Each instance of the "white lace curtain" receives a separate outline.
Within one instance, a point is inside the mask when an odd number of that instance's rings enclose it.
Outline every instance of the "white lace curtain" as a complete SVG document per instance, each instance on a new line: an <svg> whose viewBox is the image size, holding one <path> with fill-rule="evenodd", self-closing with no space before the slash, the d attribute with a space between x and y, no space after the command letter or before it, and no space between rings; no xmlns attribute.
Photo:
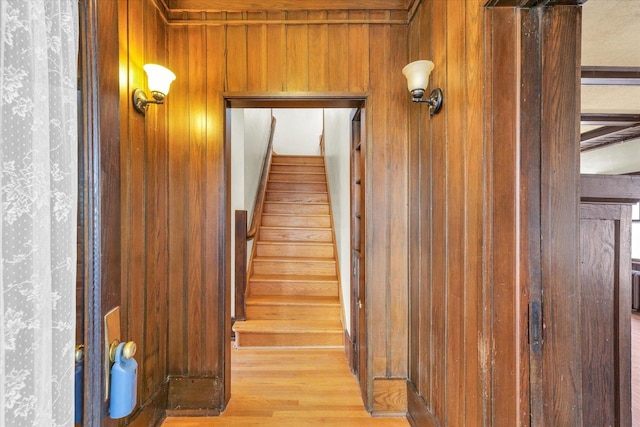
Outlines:
<svg viewBox="0 0 640 427"><path fill-rule="evenodd" d="M2 291L0 298L0 426L73 426L73 388L75 321L75 287L77 188L77 111L76 98L77 76L78 24L77 0L0 0L0 188L1 194L0 241L1 253L0 280Z"/></svg>

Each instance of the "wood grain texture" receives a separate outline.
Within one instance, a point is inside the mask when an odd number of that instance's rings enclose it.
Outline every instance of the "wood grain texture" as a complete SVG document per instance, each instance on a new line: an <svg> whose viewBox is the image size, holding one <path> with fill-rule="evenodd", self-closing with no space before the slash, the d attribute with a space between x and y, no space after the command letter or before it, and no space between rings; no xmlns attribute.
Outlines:
<svg viewBox="0 0 640 427"><path fill-rule="evenodd" d="M366 264L367 297L375 300L372 310L380 314L366 331L371 343L363 359L376 362L369 375L401 377L406 374L407 323L406 302L408 297L406 256L408 243L407 210L407 170L409 162L406 119L409 106L402 78L392 79L406 62L407 28L378 21L402 18L386 9L373 13L361 10L265 10L220 12L189 10L170 12L170 20L179 15L195 25L168 24L152 2L142 2L142 6L122 2L131 18L140 10L155 30L131 29L127 72L132 85L144 86L141 64L151 60L163 62L178 75L164 106L152 106L145 119L131 112L126 119L129 138L136 139L123 156L128 163L126 178L126 235L132 234L124 248L127 282L131 289L126 298L132 329L150 351L144 370L145 394L157 388L158 379L167 376L219 377L228 397L228 378L223 373L228 367L228 317L222 309L227 303L229 237L227 200L229 152L226 142L224 92L258 91L268 93L321 91L329 94L370 93L371 114L365 125L370 150L366 151L367 197L376 196L367 201L366 246L372 250ZM227 19L233 26L199 25L197 20ZM140 329L138 309L146 312L146 321L158 326ZM130 109L129 89L121 92L122 105ZM157 336L162 327L166 327L166 340ZM367 390L368 406L372 404L371 388ZM369 20L383 23L368 25Z"/></svg>
<svg viewBox="0 0 640 427"><path fill-rule="evenodd" d="M80 37L83 99L81 112L86 126L82 140L85 144L86 174L86 207L85 212L86 236L84 257L86 261L86 281L84 289L86 322L83 337L85 348L84 398L83 417L87 424L111 426L116 424L108 418L108 403L104 401L105 371L104 315L120 304L122 263L121 244L121 206L120 115L118 71L119 61L119 34L117 30L120 16L116 2L79 1Z"/></svg>
<svg viewBox="0 0 640 427"><path fill-rule="evenodd" d="M582 381L583 417L589 424L616 425L632 425L633 417L632 380L634 355L630 317L631 293L631 206L627 200L630 193L637 195L638 190L622 186L611 195L604 195L603 202L580 203L581 264L581 322L584 328L582 338ZM617 204L613 199L616 192L621 196ZM587 198L594 197L593 193L584 193ZM612 182L621 182L612 176ZM599 177L601 181L610 177Z"/></svg>
<svg viewBox="0 0 640 427"><path fill-rule="evenodd" d="M179 427L231 425L246 426L252 425L271 426L327 425L352 426L409 426L405 418L372 417L364 408L355 377L350 373L345 355L342 350L255 350L232 350L232 386L234 393L227 408L219 417L203 418L168 417L163 423L164 427L175 426Z"/></svg>
<svg viewBox="0 0 640 427"><path fill-rule="evenodd" d="M139 87L146 90L146 81L142 65L148 62L166 64L167 34L165 23L155 6L150 2L119 2L119 24L120 68L126 70L120 83L121 104L120 129L121 137L120 156L123 166L120 192L122 203L122 281L123 291L121 299L123 318L120 340L132 340L137 343L140 378L138 393L141 409L129 418L133 423L142 423L160 418L166 402L166 388L163 397L159 392L166 379L167 341L166 328L167 316L166 301L168 266L167 233L168 209L166 196L167 176L167 141L165 107L151 106L145 117L134 111L130 99L132 89ZM143 17L144 26L129 24Z"/></svg>
<svg viewBox="0 0 640 427"><path fill-rule="evenodd" d="M631 399L632 421L640 420L640 315L633 313L631 316L631 374L630 378L632 390L631 393Z"/></svg>
<svg viewBox="0 0 640 427"><path fill-rule="evenodd" d="M523 287L518 272L520 259L519 252L520 219L518 215L518 206L521 202L519 189L516 184L520 173L518 145L518 88L520 77L518 73L519 55L519 28L518 11L505 8L492 10L492 23L490 36L492 53L492 88L505 95L490 94L492 103L490 114L494 121L489 138L491 162L489 174L491 185L489 198L491 217L491 255L493 259L490 267L491 275L491 347L495 349L491 357L492 406L495 410L492 416L492 423L498 425L520 425L519 410L520 397L517 391L522 389L519 364L523 356L519 353L519 324L521 316L519 297Z"/></svg>
<svg viewBox="0 0 640 427"><path fill-rule="evenodd" d="M582 328L582 397L584 402L591 403L585 405L584 418L595 425L616 425L616 399L617 395L615 369L618 362L615 357L615 348L618 335L613 320L615 316L615 296L618 284L616 278L616 223L612 221L585 218L586 211L590 206L584 203L581 207L582 215L580 224L581 234L581 276L582 296L581 307L583 311Z"/></svg>
<svg viewBox="0 0 640 427"><path fill-rule="evenodd" d="M377 416L384 415L391 416L389 415L403 416L406 414L407 402L407 384L405 378L375 378L373 381L374 396L373 411Z"/></svg>
<svg viewBox="0 0 640 427"><path fill-rule="evenodd" d="M559 6L544 9L541 22L542 64L541 122L545 124L542 128L541 139L541 216L542 288L544 292L545 341L543 383L544 401L546 410L544 424L563 425L589 423L582 418L583 405L579 391L582 379L581 364L577 356L580 352L579 337L582 331L579 305L573 304L576 295L580 295L579 267L579 228L575 219L578 215L579 205L579 158L577 142L579 137L580 43L580 9L573 6Z"/></svg>

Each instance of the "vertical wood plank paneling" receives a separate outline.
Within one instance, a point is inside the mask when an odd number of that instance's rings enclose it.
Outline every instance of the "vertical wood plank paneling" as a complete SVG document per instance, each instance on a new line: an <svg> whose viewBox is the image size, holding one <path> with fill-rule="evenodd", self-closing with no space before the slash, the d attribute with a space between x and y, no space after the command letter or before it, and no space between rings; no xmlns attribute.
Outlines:
<svg viewBox="0 0 640 427"><path fill-rule="evenodd" d="M140 347L141 354L146 354L145 323L144 319L146 292L145 280L146 274L146 249L145 244L146 238L145 203L145 164L146 142L145 121L143 117L132 112L130 116L129 139L128 173L130 180L130 203L126 208L128 212L127 218L130 224L128 239L130 239L130 252L126 263L128 276L126 291L129 297L126 309L128 321L127 339L135 341ZM145 61L145 50L146 40L145 29L142 25L135 28L129 28L129 47L130 71L132 86L146 88L145 72L141 69ZM145 4L141 2L129 2L129 22L145 16ZM143 395L147 393L146 384L140 383L139 390ZM141 360L139 366L140 372L145 372L145 360ZM143 284L143 286L137 286L132 284ZM122 341L126 337L120 337Z"/></svg>
<svg viewBox="0 0 640 427"><path fill-rule="evenodd" d="M517 130L517 93L519 82L517 55L510 53L519 50L519 29L518 12L510 8L496 8L492 13L492 18L501 25L493 25L492 41L493 79L491 85L501 95L492 97L491 114L494 119L491 138L491 159L492 167L491 174L500 174L500 179L494 178L491 197L492 235L492 251L494 260L491 267L492 275L492 300L493 348L492 363L494 367L492 371L493 424L518 425L517 416L518 396L512 391L518 389L518 377L513 373L518 371L518 357L509 343L517 342L517 329L518 319L515 304L520 284L516 269L519 261L517 239L519 235L517 212L518 192L516 180L519 174L519 166L517 160L518 137Z"/></svg>
<svg viewBox="0 0 640 427"><path fill-rule="evenodd" d="M188 333L186 320L187 310L185 298L185 269L187 262L185 257L186 247L186 214L185 207L189 205L185 187L187 182L187 143L190 135L188 121L183 119L169 121L169 222L169 271L168 310L170 317L168 324L169 343L168 344L168 375L181 375L187 373L186 342ZM170 67L179 78L173 83L172 94L181 94L181 96L173 96L170 102L170 117L181 117L188 109L189 73L187 63L189 53L187 49L189 42L187 29L183 27L170 27L169 36ZM182 55L174 54L182 51Z"/></svg>
<svg viewBox="0 0 640 427"><path fill-rule="evenodd" d="M408 398L410 420L427 425L482 425L485 409L482 404L486 398L481 357L484 331L483 312L484 201L485 187L484 164L485 160L483 111L484 105L484 3L477 0L455 2L425 1L419 6L409 28L409 60L430 59L435 63L429 88L442 87L444 91L444 108L438 115L429 118L427 108L422 109L419 115L409 114L409 145L419 144L419 164L409 167L418 169L419 181L412 185L413 176L409 175L409 215L413 216L411 203L418 203L422 211L418 219L410 221L418 236L409 239L410 257L410 302L417 298L419 302L410 314L411 330ZM419 127L419 133L412 132L412 127ZM410 230L409 236L416 236L415 232Z"/></svg>
<svg viewBox="0 0 640 427"><path fill-rule="evenodd" d="M227 49L226 53L227 57L227 85L226 90L231 91L247 91L247 26L227 26L227 34L226 39L227 45Z"/></svg>
<svg viewBox="0 0 640 427"><path fill-rule="evenodd" d="M465 247L465 169L466 157L463 131L466 125L466 74L464 58L465 50L453 47L464 45L465 23L465 2L447 2L446 21L446 79L447 107L443 112L447 125L447 183L446 187L447 201L447 249L446 272L447 279L446 328L446 417L448 425L464 425L464 364L465 360L464 347L466 323L464 309L465 305L464 284L467 279L464 275L466 254Z"/></svg>
<svg viewBox="0 0 640 427"><path fill-rule="evenodd" d="M366 24L349 25L348 30L348 90L352 92L365 92L368 87L368 79L369 75L368 71L369 55L369 26ZM349 18L355 20L359 19L364 20L367 14L365 11L349 11Z"/></svg>
<svg viewBox="0 0 640 427"><path fill-rule="evenodd" d="M186 247L187 265L188 270L185 286L187 290L187 324L188 366L189 372L198 372L201 368L201 356L203 352L203 332L202 323L204 306L202 302L204 261L203 256L203 219L204 215L203 202L203 149L206 139L206 125L205 121L206 107L205 28L201 26L188 27L189 51L188 62L189 84L188 90L189 98L189 125L190 133L188 142L187 175L187 195L188 225L187 238L189 243Z"/></svg>
<svg viewBox="0 0 640 427"><path fill-rule="evenodd" d="M521 80L529 83L521 88L521 98L527 100L523 113L528 119L521 124L520 135L525 139L520 154L521 180L520 191L526 191L527 197L522 202L520 213L522 223L521 232L521 257L520 274L523 285L522 292L528 313L526 320L533 319L528 306L531 302L542 303L541 272L541 240L538 235L541 225L541 195L539 166L533 168L529 165L541 165L541 136L540 86L542 65L540 55L529 56L526 65L521 66ZM521 405L521 417L534 426L543 423L543 403L541 387L539 383L542 360L540 352L529 350L529 342L521 344L521 351L529 356L528 363L523 363L523 383L530 386L522 390L527 392L529 405ZM540 34L540 14L534 10L521 12L521 52L535 52L539 50Z"/></svg>
<svg viewBox="0 0 640 427"><path fill-rule="evenodd" d="M408 133L408 234L415 237L409 241L408 253L409 315L408 381L419 385L422 370L420 360L423 337L421 323L421 314L429 308L426 306L422 307L421 300L424 291L421 285L421 275L427 264L422 263L424 239L422 232L421 221L428 209L423 209L424 201L421 196L421 188L425 186L421 168L423 151L420 143L420 134L421 126L412 125L419 122L420 108L409 108L408 119L409 126ZM421 58L419 31L422 14L418 13L414 18L413 24L409 26L408 41L408 63ZM408 102L409 95L407 91L404 102Z"/></svg>
<svg viewBox="0 0 640 427"><path fill-rule="evenodd" d="M434 359L432 349L434 337L431 328L434 307L433 298L434 279L432 274L433 266L432 235L432 213L433 159L432 155L433 149L431 141L431 119L427 110L416 105L412 109L418 112L418 122L410 121L410 128L415 127L419 129L419 138L416 143L420 146L420 180L419 196L421 201L420 220L421 240L415 242L420 246L420 269L419 282L415 285L420 287L420 295L419 304L416 308L419 312L420 341L416 342L419 353L417 360L419 364L418 369L419 373L417 377L412 377L415 386L421 393L426 402L432 402L432 389L431 385L432 379L431 371ZM418 56L410 59L415 60L426 58L432 58L431 27L432 23L432 7L428 5L420 8L418 12L419 19L411 26L415 28L418 47Z"/></svg>
<svg viewBox="0 0 640 427"><path fill-rule="evenodd" d="M366 230L371 242L371 248L367 248L367 306L370 313L378 313L368 317L369 324L367 328L369 333L368 342L370 362L369 378L384 376L387 368L386 329L388 300L386 289L388 285L388 260L385 255L389 244L389 226L388 185L389 173L394 173L388 160L389 122L385 120L377 120L376 117L387 117L389 112L389 66L386 56L390 50L390 30L388 26L372 25L370 29L370 48L371 54L370 77L372 96L372 106L370 110L371 124L371 141L369 148L371 163L367 170L372 172L366 179L371 183L372 194L371 201L372 211L366 213L372 224L380 225Z"/></svg>
<svg viewBox="0 0 640 427"><path fill-rule="evenodd" d="M484 85L477 83L485 80L481 65L485 63L483 49L465 49L465 63L463 80L465 84L466 102L466 122L463 138L466 154L464 168L466 172L465 183L465 224L466 232L464 245L466 257L465 262L464 302L465 346L463 352L466 356L463 377L465 381L465 405L463 409L465 416L464 425L483 425L485 397L482 374L489 365L483 349L485 336L483 329L482 317L484 308L483 299L483 255L484 181L484 158L485 151L483 134L485 118L484 113ZM468 1L465 13L465 46L484 46L484 2L480 0Z"/></svg>
<svg viewBox="0 0 640 427"><path fill-rule="evenodd" d="M130 218L131 195L130 191L131 183L130 171L131 167L130 143L129 143L131 122L134 121L133 110L129 96L132 87L135 83L133 79L135 74L131 63L133 54L138 47L129 46L129 36L128 27L129 17L128 0L121 0L118 4L118 34L120 49L119 66L121 67L119 79L120 93L120 149L119 157L121 161L120 186L120 211L122 235L120 248L118 248L122 256L122 264L120 272L120 279L122 287L120 302L122 308L121 313L121 323L127 327L127 335L129 320L128 314L129 298L129 287L130 277L129 264L131 247L130 232L131 227Z"/></svg>
<svg viewBox="0 0 640 427"><path fill-rule="evenodd" d="M207 47L206 52L207 88L206 123L207 135L205 161L205 195L206 207L205 236L220 236L224 231L221 227L221 223L229 209L222 202L221 196L224 192L224 166L220 160L224 158L223 147L224 111L220 95L224 88L225 74L224 64L218 59L224 55L224 29L220 27L206 27ZM224 324L224 313L210 308L221 306L222 295L219 290L224 283L219 275L224 266L225 256L219 245L219 238L207 237L205 243L205 282L204 297L206 313L203 331L208 334L203 359L205 368L203 374L219 374L225 361L229 362L228 355L223 358L220 344L231 341L220 336L220 329L217 325Z"/></svg>
<svg viewBox="0 0 640 427"><path fill-rule="evenodd" d="M328 56L319 52L329 52L328 37L328 25L324 24L308 25L308 41L309 63L309 90L317 92L328 91L330 87L328 83L329 79ZM308 16L310 20L322 20L326 19L327 11L309 11Z"/></svg>
<svg viewBox="0 0 640 427"><path fill-rule="evenodd" d="M433 219L431 227L432 237L432 316L430 328L432 328L432 348L431 363L429 367L431 395L430 409L443 423L447 425L446 412L446 350L448 343L446 339L447 293L448 281L446 267L448 252L447 240L448 226L448 218L447 179L448 175L447 142L447 113L431 117L432 177L432 199ZM432 73L430 87L445 87L447 71L446 37L447 31L447 6L449 2L432 1L431 18L431 49L433 61L436 66Z"/></svg>
<svg viewBox="0 0 640 427"><path fill-rule="evenodd" d="M329 45L328 55L329 77L329 91L347 91L349 82L348 75L349 71L348 28L346 24L329 25L328 41ZM329 11L327 14L327 19L346 19L349 12L335 11Z"/></svg>
<svg viewBox="0 0 640 427"><path fill-rule="evenodd" d="M398 377L406 376L407 368L407 348L408 344L407 327L407 312L405 308L397 306L393 301L407 301L408 294L407 257L408 244L407 215L407 170L408 166L407 117L409 104L405 99L406 83L402 77L401 70L407 62L407 28L402 26L391 26L389 34L391 51L388 59L387 78L389 82L388 91L389 114L388 153L388 181L386 189L388 196L387 204L390 208L388 227L389 245L387 249L387 255L389 259L388 282L386 287L388 320L386 329L387 335L385 342L387 350L387 364L385 376Z"/></svg>
<svg viewBox="0 0 640 427"><path fill-rule="evenodd" d="M100 361L105 357L103 337L104 327L101 317L121 303L124 290L122 283L122 236L120 232L122 223L121 198L121 177L120 138L121 114L117 97L119 92L119 19L118 2L84 2L80 5L80 12L87 15L86 28L88 33L83 36L85 44L83 68L87 80L83 82L86 99L86 116L89 120L87 131L88 179L92 183L88 202L91 209L97 210L88 214L88 249L87 253L89 270L87 294L88 314L85 337L86 375L93 380L86 383L87 392L93 398L85 401L84 410L90 423L111 426L116 424L108 419L108 404L102 399L104 387L104 369ZM94 224L100 227L93 231ZM94 65L99 72L95 73Z"/></svg>
<svg viewBox="0 0 640 427"><path fill-rule="evenodd" d="M579 223L576 219L579 213L579 145L575 142L579 140L580 43L580 8L576 6L559 6L543 10L542 33L542 114L541 121L548 124L542 127L541 176L542 199L541 234L550 238L542 240L542 263L545 316L545 322L554 326L552 330L547 329L545 344L543 383L548 411L545 415L545 424L561 425L582 424L582 398L579 392L582 376L580 360L574 356L580 354L580 340L575 338L581 336L580 305L573 298L581 293L578 269L580 264L579 253Z"/></svg>
<svg viewBox="0 0 640 427"><path fill-rule="evenodd" d="M267 25L267 91L279 92L283 91L285 86L285 67L284 69L286 54L286 38L284 25ZM284 12L268 12L268 19L285 19Z"/></svg>
<svg viewBox="0 0 640 427"><path fill-rule="evenodd" d="M119 1L118 6L118 25L120 48L120 112L121 146L120 156L122 165L120 190L122 227L122 282L121 314L122 320L121 340L134 340L137 344L137 358L139 365L139 378L138 399L143 408L130 421L135 424L153 422L160 418L164 403L162 391L167 373L167 297L168 270L167 227L168 223L167 186L168 180L167 157L166 106L151 106L145 117L134 111L131 104L131 92L135 87L148 91L142 64L151 63L167 64L167 29L156 8L151 2L137 2Z"/></svg>
<svg viewBox="0 0 640 427"><path fill-rule="evenodd" d="M152 223L155 248L154 254L149 260L148 270L154 269L155 275L149 278L148 283L156 283L155 300L153 306L148 306L148 310L155 316L155 322L152 316L147 324L151 322L155 323L154 329L151 330L151 334L156 334L158 350L156 357L158 370L154 389L149 391L152 393L162 386L166 379L167 371L167 327L168 323L167 298L169 256L168 251L168 215L169 207L167 198L168 194L168 137L167 132L168 112L168 104L157 110L155 125L152 129L157 135L155 148L157 171L152 179L156 182L155 199L155 207L149 211L155 212ZM159 64L168 64L168 30L158 11L155 11L157 40L154 55Z"/></svg>
<svg viewBox="0 0 640 427"><path fill-rule="evenodd" d="M144 160L142 165L136 165L144 174L144 184L141 186L144 192L144 240L135 243L144 246L145 250L144 267L144 274L139 283L144 283L144 307L136 313L139 317L139 322L145 333L139 338L143 340L140 350L144 360L139 369L143 374L143 381L139 381L142 391L140 397L146 399L158 386L156 375L160 375L157 364L159 331L147 325L157 325L158 321L153 308L156 302L157 289L162 286L157 277L157 266L153 260L157 250L157 237L154 233L154 220L159 213L156 209L157 193L157 181L156 177L158 170L156 154L159 141L162 137L156 130L158 110L149 111L143 122L146 129L145 135ZM144 44L144 63L159 63L156 54L159 34L156 30L157 19L154 6L145 1L143 14L145 25L152 31L145 31Z"/></svg>
<svg viewBox="0 0 640 427"><path fill-rule="evenodd" d="M309 61L308 38L308 25L287 25L285 30L286 38L285 80L286 82L285 90L290 91L307 91L309 86ZM307 16L307 11L287 12L288 19L293 20L305 20Z"/></svg>
<svg viewBox="0 0 640 427"><path fill-rule="evenodd" d="M249 92L263 92L267 90L267 25L249 25L247 29L247 88ZM266 12L250 12L246 18L250 20L254 19L259 20L267 18Z"/></svg>

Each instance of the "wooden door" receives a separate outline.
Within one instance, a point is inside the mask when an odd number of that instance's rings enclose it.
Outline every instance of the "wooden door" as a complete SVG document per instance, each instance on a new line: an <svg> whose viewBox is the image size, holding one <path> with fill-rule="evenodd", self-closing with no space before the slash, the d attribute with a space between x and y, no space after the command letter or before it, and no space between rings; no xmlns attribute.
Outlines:
<svg viewBox="0 0 640 427"><path fill-rule="evenodd" d="M120 164L120 151L119 98L99 95L119 93L118 54L118 3L93 0L81 0L79 4L80 36L80 80L83 96L80 113L83 126L78 143L82 150L83 162L79 176L84 182L79 201L81 205L83 245L78 261L83 263L82 301L77 301L78 307L83 307L83 331L77 331L77 342L84 344L84 380L83 425L117 426L119 421L108 418L108 401L105 394L108 371L104 363L107 356L104 334L104 315L120 304L121 259Z"/></svg>
<svg viewBox="0 0 640 427"><path fill-rule="evenodd" d="M364 116L364 109L357 109L352 118L351 141L351 162L350 166L351 174L351 258L352 271L351 278L351 319L352 353L351 364L352 370L359 380L363 401L366 402L367 389L366 336L366 316L365 265L364 215L365 211L364 188L364 143L365 139L363 122Z"/></svg>
<svg viewBox="0 0 640 427"><path fill-rule="evenodd" d="M631 426L631 263L631 204L640 199L640 178L632 176L613 176L581 175L580 236L580 270L581 292L579 301L582 332L580 337L581 349L581 368L582 380L580 387L583 405L583 425Z"/></svg>
<svg viewBox="0 0 640 427"><path fill-rule="evenodd" d="M581 319L583 328L581 360L582 364L582 391L585 425L631 426L630 380L631 373L630 332L631 290L631 249L630 245L631 205L582 203L580 212L581 250Z"/></svg>

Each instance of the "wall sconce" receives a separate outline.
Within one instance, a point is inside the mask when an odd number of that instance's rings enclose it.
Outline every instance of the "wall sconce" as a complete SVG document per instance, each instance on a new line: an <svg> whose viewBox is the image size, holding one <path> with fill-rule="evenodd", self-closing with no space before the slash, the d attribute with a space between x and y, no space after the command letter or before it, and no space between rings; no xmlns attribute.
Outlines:
<svg viewBox="0 0 640 427"><path fill-rule="evenodd" d="M145 115L147 109L149 104L162 104L166 95L169 93L170 85L176 77L175 74L165 67L155 64L145 64L143 68L147 74L148 86L151 91L154 100L149 100L145 92L141 88L136 88L133 93L132 97L134 108L140 113Z"/></svg>
<svg viewBox="0 0 640 427"><path fill-rule="evenodd" d="M434 89L426 99L422 98L429 82L429 76L434 67L434 63L427 60L419 60L410 63L403 68L402 72L407 79L408 89L411 93L413 97L412 102L424 102L429 104L429 110L431 116L438 113L442 107L443 97L443 91L439 88Z"/></svg>

